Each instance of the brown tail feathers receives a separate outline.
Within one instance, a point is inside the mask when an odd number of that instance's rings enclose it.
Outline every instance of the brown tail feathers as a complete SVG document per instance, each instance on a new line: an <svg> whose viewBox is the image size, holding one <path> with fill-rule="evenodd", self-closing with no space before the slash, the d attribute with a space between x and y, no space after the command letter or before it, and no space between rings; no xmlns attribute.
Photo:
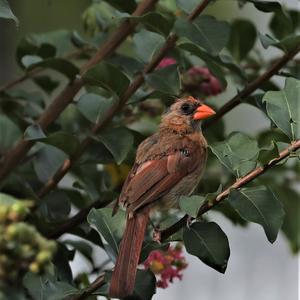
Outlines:
<svg viewBox="0 0 300 300"><path fill-rule="evenodd" d="M149 217L149 209L145 209L142 211L137 213L131 218L128 217L127 220L125 232L122 239L119 252L114 270L111 279L109 295L114 298L123 298L132 294L133 293L137 269L138 264L143 241Z"/></svg>

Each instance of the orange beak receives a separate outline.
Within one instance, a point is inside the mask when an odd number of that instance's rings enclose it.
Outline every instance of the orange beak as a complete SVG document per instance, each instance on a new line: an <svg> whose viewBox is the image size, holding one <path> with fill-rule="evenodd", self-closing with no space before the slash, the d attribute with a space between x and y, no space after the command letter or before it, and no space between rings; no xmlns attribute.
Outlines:
<svg viewBox="0 0 300 300"><path fill-rule="evenodd" d="M217 113L213 110L213 109L206 105L203 104L197 108L193 116L193 119L196 120L203 120Z"/></svg>

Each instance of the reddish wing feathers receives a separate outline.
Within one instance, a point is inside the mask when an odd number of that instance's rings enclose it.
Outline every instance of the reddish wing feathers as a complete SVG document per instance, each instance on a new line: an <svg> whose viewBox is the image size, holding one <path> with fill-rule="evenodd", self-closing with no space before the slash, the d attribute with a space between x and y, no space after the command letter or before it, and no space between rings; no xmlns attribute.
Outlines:
<svg viewBox="0 0 300 300"><path fill-rule="evenodd" d="M195 151L196 149L190 145L189 149L185 149L187 153L176 149L172 154L162 157L158 160L154 160L146 161L136 168L135 174L130 173L129 178L124 185L119 201L126 206L128 212L134 212L145 205L156 201L172 189L180 180L197 167L199 161L199 151Z"/></svg>

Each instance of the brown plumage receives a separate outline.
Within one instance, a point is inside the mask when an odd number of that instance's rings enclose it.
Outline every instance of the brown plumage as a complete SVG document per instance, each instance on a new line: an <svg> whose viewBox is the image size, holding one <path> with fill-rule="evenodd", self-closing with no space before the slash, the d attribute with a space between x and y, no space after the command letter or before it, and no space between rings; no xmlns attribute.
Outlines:
<svg viewBox="0 0 300 300"><path fill-rule="evenodd" d="M212 109L191 96L186 98L179 99L171 106L169 111L163 117L158 132L148 138L140 144L137 150L136 161L125 182L116 206L116 210L119 205L125 206L127 213L127 222L125 232L120 247L119 255L112 276L110 287L110 297L123 298L133 293L137 267L150 211L156 208L169 208L177 205L180 196L191 194L198 183L204 170L207 157L207 143L202 134L199 122L215 113Z"/></svg>

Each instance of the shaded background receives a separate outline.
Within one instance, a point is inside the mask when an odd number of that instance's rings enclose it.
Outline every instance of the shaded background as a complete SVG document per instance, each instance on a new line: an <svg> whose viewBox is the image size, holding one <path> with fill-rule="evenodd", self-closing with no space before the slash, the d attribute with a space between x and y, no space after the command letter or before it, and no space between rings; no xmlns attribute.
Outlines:
<svg viewBox="0 0 300 300"><path fill-rule="evenodd" d="M209 212L208 217L218 223L228 236L231 248L231 256L225 276L202 264L198 259L187 254L189 266L184 272L183 282L177 281L166 290L159 289L153 299L159 300L178 299L191 299L212 300L216 299L229 300L248 300L252 299L265 300L294 300L299 299L299 266L297 257L292 255L285 237L280 232L276 243L271 245L266 239L262 228L255 224L249 224L246 228L236 227L220 214ZM21 38L28 33L38 33L60 29L74 29L83 33L81 15L85 8L90 4L90 0L66 0L62 1L52 0L11 0L10 3L13 10L20 22L18 29L12 21L0 19L0 86L22 74L16 65L15 56L16 45ZM269 127L269 122L259 110L243 103L225 116L226 132L228 133L237 130L253 135L258 131ZM218 19L229 20L237 17L254 20L262 33L266 33L270 15L259 12L250 5L246 5L242 10L238 9L237 2L229 0L220 0L212 6L208 8L206 13L215 15ZM72 264L73 276L82 271L91 269L88 263L78 252ZM222 105L236 93L235 88L229 81L227 91L219 97L212 98L211 102L218 107ZM99 264L106 260L105 253L99 248L94 248L94 255ZM278 1L291 8L300 9L300 3L296 0ZM261 51L268 58L279 56L280 51L275 49ZM34 90L34 86L27 81L22 85L28 89ZM280 77L274 79L282 85ZM64 180L64 184L68 184L68 180ZM66 238L74 238L72 235ZM256 46L261 49L260 45Z"/></svg>

